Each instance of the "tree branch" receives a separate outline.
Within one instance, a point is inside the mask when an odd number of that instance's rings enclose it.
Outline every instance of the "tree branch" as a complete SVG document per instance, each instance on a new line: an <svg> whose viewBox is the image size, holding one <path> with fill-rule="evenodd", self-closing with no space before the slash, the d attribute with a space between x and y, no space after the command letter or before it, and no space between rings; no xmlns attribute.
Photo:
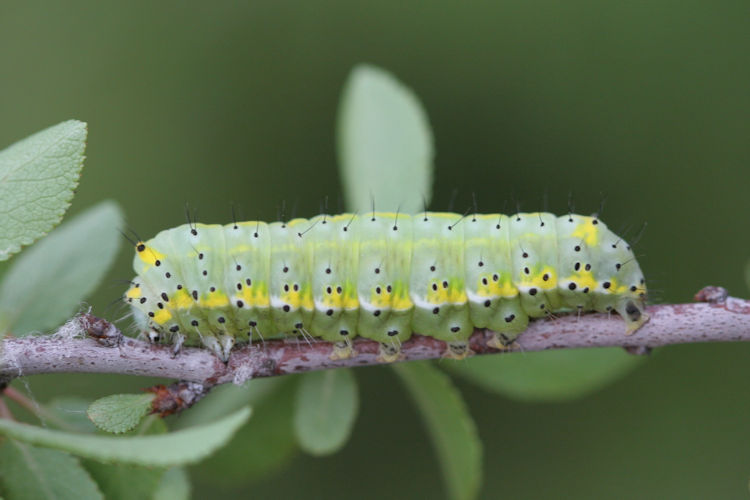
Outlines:
<svg viewBox="0 0 750 500"><path fill-rule="evenodd" d="M247 345L234 350L226 365L206 349L186 348L173 358L170 347L125 337L108 321L85 314L75 318L56 335L3 339L0 352L0 377L8 381L20 376L36 374L69 372L110 373L162 377L198 383L207 391L211 386L231 382L240 384L250 379L333 368L378 365L378 342L357 338L353 344L358 355L346 360L330 360L331 343L290 340L266 341L264 345ZM649 306L650 321L633 335L626 336L623 321L617 315L595 314L581 316L571 315L558 318L533 321L517 341L523 351L538 351L550 349L604 347L620 346L633 353L645 353L653 347L681 343L750 341L750 301L726 296L726 290L709 286L695 296L701 303ZM429 337L417 335L402 345L403 361L441 358L445 350L445 343ZM493 333L485 330L477 330L470 339L471 349L478 355L501 352L486 345ZM89 338L81 338L85 330Z"/></svg>

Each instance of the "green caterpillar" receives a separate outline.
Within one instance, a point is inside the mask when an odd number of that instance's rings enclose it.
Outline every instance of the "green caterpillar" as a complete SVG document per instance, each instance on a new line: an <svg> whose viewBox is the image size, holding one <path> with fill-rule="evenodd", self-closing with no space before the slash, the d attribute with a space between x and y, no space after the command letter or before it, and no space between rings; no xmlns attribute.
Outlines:
<svg viewBox="0 0 750 500"><path fill-rule="evenodd" d="M558 217L549 213L490 214L462 216L456 213L426 213L412 216L390 213L325 215L269 224L254 221L220 225L187 224L160 232L153 240L137 242L134 263L136 275L124 297L153 341L172 342L176 353L184 345L204 345L226 361L235 342L302 334L331 342L333 359L354 356L351 339L360 336L380 342L382 359L392 361L399 356L400 344L415 332L447 342L447 355L458 359L469 354L468 339L476 327L497 332L490 345L506 349L527 326L529 319L567 311L617 311L627 323L626 333L634 332L647 321L645 280L631 248L596 217L569 214Z"/></svg>

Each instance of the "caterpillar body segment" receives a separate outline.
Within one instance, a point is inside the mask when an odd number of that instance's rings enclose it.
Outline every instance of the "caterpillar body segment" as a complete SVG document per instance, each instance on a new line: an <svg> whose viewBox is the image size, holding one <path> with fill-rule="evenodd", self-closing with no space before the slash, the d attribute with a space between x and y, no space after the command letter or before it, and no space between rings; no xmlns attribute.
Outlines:
<svg viewBox="0 0 750 500"><path fill-rule="evenodd" d="M626 333L632 333L648 320L645 310L646 286L641 270L629 246L596 217L536 213L468 215L429 212L413 216L391 213L325 215L269 224L253 221L221 225L188 224L160 232L154 239L137 243L133 267L137 275L125 296L153 340L181 345L204 345L226 361L234 343L290 336L314 337L332 343L332 358L355 356L351 342L357 335L379 342L383 361L398 359L401 345L415 332L445 341L448 356L460 358L470 354L468 339L476 327L497 332L491 344L498 348L510 348L531 319L569 311L616 311L626 320Z"/></svg>

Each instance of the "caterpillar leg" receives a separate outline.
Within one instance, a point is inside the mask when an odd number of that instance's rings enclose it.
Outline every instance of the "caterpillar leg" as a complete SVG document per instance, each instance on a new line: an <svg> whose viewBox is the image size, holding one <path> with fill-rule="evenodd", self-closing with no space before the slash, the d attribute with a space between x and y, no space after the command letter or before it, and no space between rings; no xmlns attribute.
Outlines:
<svg viewBox="0 0 750 500"><path fill-rule="evenodd" d="M185 340L185 336L179 333L175 333L172 338L173 343L172 350L172 357L175 358L179 353L183 345Z"/></svg>
<svg viewBox="0 0 750 500"><path fill-rule="evenodd" d="M160 343L162 338L160 332L154 329L150 329L146 334L147 338L150 343Z"/></svg>
<svg viewBox="0 0 750 500"><path fill-rule="evenodd" d="M488 346L502 351L512 351L520 349L520 345L515 341L515 336L511 337L501 332L495 332L494 336L490 340L486 341Z"/></svg>
<svg viewBox="0 0 750 500"><path fill-rule="evenodd" d="M234 337L222 334L217 337L211 334L203 335L201 339L204 346L210 350L225 363L227 363L229 358L230 352L235 342Z"/></svg>
<svg viewBox="0 0 750 500"><path fill-rule="evenodd" d="M391 363L397 361L403 357L403 355L401 352L400 345L392 343L387 343L379 342L379 353L376 359L379 362L387 363Z"/></svg>
<svg viewBox="0 0 750 500"><path fill-rule="evenodd" d="M226 363L229 358L231 349L232 349L235 343L235 339L234 336L223 334L219 336L219 341L222 348L222 353L220 357Z"/></svg>
<svg viewBox="0 0 750 500"><path fill-rule="evenodd" d="M347 340L335 342L333 345L333 350L328 359L335 360L339 360L348 359L355 356L357 354L353 347L351 341Z"/></svg>
<svg viewBox="0 0 750 500"><path fill-rule="evenodd" d="M465 358L474 354L474 353L470 348L468 341L447 341L446 344L447 348L443 355L444 358L447 358L459 360L465 359Z"/></svg>

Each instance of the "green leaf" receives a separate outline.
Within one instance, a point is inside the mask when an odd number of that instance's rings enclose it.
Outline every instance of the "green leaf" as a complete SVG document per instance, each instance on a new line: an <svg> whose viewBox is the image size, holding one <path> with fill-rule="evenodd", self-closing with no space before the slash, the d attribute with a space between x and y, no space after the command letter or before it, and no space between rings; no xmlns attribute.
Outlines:
<svg viewBox="0 0 750 500"><path fill-rule="evenodd" d="M55 421L47 421L46 424L65 430L79 432L95 432L96 428L86 415L87 409L91 402L90 400L84 398L72 396L62 396L53 399L43 406L55 417ZM43 419L47 416L43 414Z"/></svg>
<svg viewBox="0 0 750 500"><path fill-rule="evenodd" d="M294 408L298 377L275 378L281 384L275 384L273 392L264 394L260 399L253 398L253 418L251 423L242 427L234 436L231 443L194 468L194 472L202 483L208 482L226 489L258 479L267 478L269 474L280 469L298 450L293 423ZM262 380L250 381L250 385Z"/></svg>
<svg viewBox="0 0 750 500"><path fill-rule="evenodd" d="M0 262L7 259L24 245L29 245L57 225L70 204L83 164L87 131L85 122L70 120L41 131L14 144L0 152Z"/></svg>
<svg viewBox="0 0 750 500"><path fill-rule="evenodd" d="M750 261L748 261L745 267L745 279L748 289L750 289Z"/></svg>
<svg viewBox="0 0 750 500"><path fill-rule="evenodd" d="M166 470L160 468L150 468L119 464L105 464L93 461L85 461L84 466L96 482L107 500L140 500L153 497L159 487L160 482Z"/></svg>
<svg viewBox="0 0 750 500"><path fill-rule="evenodd" d="M326 370L308 373L304 375L297 389L296 406L294 418L294 427L298 443L304 451L314 455L324 455L332 453L343 447L351 432L358 409L358 393L356 381L350 370Z"/></svg>
<svg viewBox="0 0 750 500"><path fill-rule="evenodd" d="M87 411L87 415L96 426L102 430L112 433L121 433L133 430L152 409L152 402L155 396L152 392L142 394L118 394L98 399L91 404Z"/></svg>
<svg viewBox="0 0 750 500"><path fill-rule="evenodd" d="M114 202L105 201L83 212L62 225L45 238L15 259L0 283L0 332L22 335L55 327L64 321L80 306L83 299L95 289L111 265L119 247L121 238L116 229L122 223L122 212Z"/></svg>
<svg viewBox="0 0 750 500"><path fill-rule="evenodd" d="M188 475L184 468L176 467L168 470L164 473L158 486L152 498L155 500L189 500L191 487Z"/></svg>
<svg viewBox="0 0 750 500"><path fill-rule="evenodd" d="M598 349L554 350L495 356L483 356L443 365L453 372L488 390L521 400L536 401L559 401L582 397L595 391L626 374L642 361L641 357L630 355L620 348L602 348Z"/></svg>
<svg viewBox="0 0 750 500"><path fill-rule="evenodd" d="M431 197L433 161L433 140L427 116L414 93L382 69L367 65L361 65L354 68L343 91L339 109L337 128L337 150L347 207L362 214L371 210L373 198L377 210L415 213L421 210Z"/></svg>
<svg viewBox="0 0 750 500"><path fill-rule="evenodd" d="M290 377L273 377L269 378L260 378L251 380L241 386L230 384L225 384L214 388L201 400L201 404L193 407L187 412L183 412L175 423L174 428L179 429L210 422L248 405L254 409L253 428L257 425L256 421L258 417L255 407L267 398L275 393L280 387L285 385Z"/></svg>
<svg viewBox="0 0 750 500"><path fill-rule="evenodd" d="M392 367L400 377L420 410L431 437L439 458L443 476L446 482L450 498L465 500L476 498L481 481L482 467L482 449L475 425L458 391L452 383L449 377L427 362L398 363Z"/></svg>
<svg viewBox="0 0 750 500"><path fill-rule="evenodd" d="M227 442L240 426L246 422L250 415L250 408L245 408L224 418L208 424L167 434L152 436L118 437L71 433L46 429L0 418L0 433L31 444L64 450L82 457L103 462L115 462L139 465L164 467L194 463L209 455Z"/></svg>
<svg viewBox="0 0 750 500"><path fill-rule="evenodd" d="M8 500L22 499L89 500L104 498L97 485L74 457L64 452L43 448L37 448L12 439L6 439L0 449L0 473L2 492Z"/></svg>

